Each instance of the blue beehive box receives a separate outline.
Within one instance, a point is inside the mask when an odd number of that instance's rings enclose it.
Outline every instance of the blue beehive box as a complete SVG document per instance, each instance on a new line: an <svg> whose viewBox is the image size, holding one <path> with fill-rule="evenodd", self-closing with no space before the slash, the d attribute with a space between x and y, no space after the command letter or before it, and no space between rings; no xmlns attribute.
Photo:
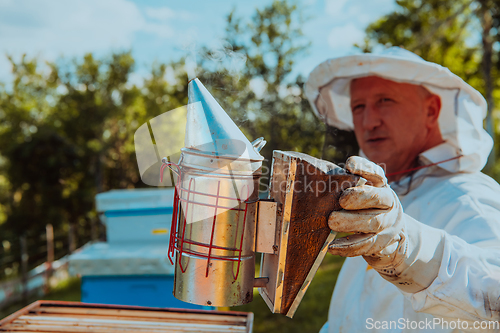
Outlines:
<svg viewBox="0 0 500 333"><path fill-rule="evenodd" d="M196 309L207 308L177 300L173 295L174 268L167 257L170 227L172 219L174 188L160 189L114 190L96 195L96 207L102 221L106 226L107 242L92 243L70 257L70 268L73 273L81 275L81 301L90 303L162 307L170 307Z"/></svg>

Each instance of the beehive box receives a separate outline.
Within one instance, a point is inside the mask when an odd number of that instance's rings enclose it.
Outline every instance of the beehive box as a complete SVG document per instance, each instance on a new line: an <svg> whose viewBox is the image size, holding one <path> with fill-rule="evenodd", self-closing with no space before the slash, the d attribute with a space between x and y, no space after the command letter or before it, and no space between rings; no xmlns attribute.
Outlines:
<svg viewBox="0 0 500 333"><path fill-rule="evenodd" d="M139 307L90 304L75 302L49 301L37 301L0 321L0 332L111 332L115 333L122 332L146 332L150 333L171 332L215 332L219 333L252 332L253 313L237 312L215 311Z"/></svg>

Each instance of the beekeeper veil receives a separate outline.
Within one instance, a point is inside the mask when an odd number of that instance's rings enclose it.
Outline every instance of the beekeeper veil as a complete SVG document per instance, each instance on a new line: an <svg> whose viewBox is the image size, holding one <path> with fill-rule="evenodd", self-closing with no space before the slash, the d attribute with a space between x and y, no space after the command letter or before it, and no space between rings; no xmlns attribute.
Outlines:
<svg viewBox="0 0 500 333"><path fill-rule="evenodd" d="M311 72L305 86L305 91L316 115L327 124L336 128L344 130L353 130L353 123L350 105L350 82L356 78L370 76L377 76L393 81L421 85L428 89L432 93L440 96L442 105L439 120L440 130L445 143L441 144L438 149L431 149L422 154L429 163L436 163L462 154L462 157L439 165L446 170L453 172L463 171L472 172L481 170L485 165L493 144L493 140L483 128L483 120L486 115L487 107L486 102L480 93L446 68L424 60L413 53L398 47L391 47L377 54L373 53L353 55L331 59L322 63Z"/></svg>

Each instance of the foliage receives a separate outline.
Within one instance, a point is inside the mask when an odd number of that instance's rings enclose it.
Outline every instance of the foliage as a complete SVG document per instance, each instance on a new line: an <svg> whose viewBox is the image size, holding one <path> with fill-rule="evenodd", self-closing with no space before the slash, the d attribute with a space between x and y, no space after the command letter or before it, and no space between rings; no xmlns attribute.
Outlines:
<svg viewBox="0 0 500 333"><path fill-rule="evenodd" d="M23 57L17 62L11 58L14 80L10 86L0 85L0 203L6 220L0 222L2 241L9 240L10 244L17 244L20 235L25 234L31 237L44 233L46 224L52 224L56 232L68 230L68 225L88 227L97 218L93 206L96 193L112 189L144 186L138 174L133 142L133 134L137 128L149 119L185 103L186 99L186 76L181 72L174 72L175 82L170 83L165 79L168 68L165 64L154 64L151 70L151 77L146 80L141 88L127 83L134 67L134 61L129 51L115 54L103 59L96 59L89 53L82 60L62 61L42 66L34 59Z"/></svg>
<svg viewBox="0 0 500 333"><path fill-rule="evenodd" d="M229 13L225 39L220 50L204 48L199 66L204 69L199 76L223 107L242 128L249 138L265 137L267 143L261 153L270 162L273 150L292 150L304 152L321 158L323 140L324 126L314 115L303 93L303 77L292 78L292 70L296 59L305 51L309 44L302 35L301 26L304 21L296 4L285 1L275 1L267 7L261 10L257 9L250 22L244 22L235 16L234 12ZM233 65L235 60L243 61L243 66L235 73Z"/></svg>
<svg viewBox="0 0 500 333"><path fill-rule="evenodd" d="M73 277L67 280L63 281L55 287L50 289L49 293L43 296L43 300L56 300L63 301L76 302L81 300L81 295L80 278ZM38 300L40 298L35 295L31 297L26 301L21 301L12 304L4 308L0 309L0 319L2 319L13 313Z"/></svg>

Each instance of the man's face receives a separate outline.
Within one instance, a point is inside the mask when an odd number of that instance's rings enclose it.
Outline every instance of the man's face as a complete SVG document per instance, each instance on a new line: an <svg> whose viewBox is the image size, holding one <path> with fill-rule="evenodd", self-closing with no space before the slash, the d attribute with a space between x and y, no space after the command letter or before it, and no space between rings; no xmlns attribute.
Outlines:
<svg viewBox="0 0 500 333"><path fill-rule="evenodd" d="M351 104L355 134L360 147L369 159L378 164L384 164L388 173L405 170L413 166L418 155L429 147L429 138L432 127L436 125L440 104L434 119L429 116L429 96L433 96L421 86L403 83L399 83L374 76L352 80L350 88Z"/></svg>

